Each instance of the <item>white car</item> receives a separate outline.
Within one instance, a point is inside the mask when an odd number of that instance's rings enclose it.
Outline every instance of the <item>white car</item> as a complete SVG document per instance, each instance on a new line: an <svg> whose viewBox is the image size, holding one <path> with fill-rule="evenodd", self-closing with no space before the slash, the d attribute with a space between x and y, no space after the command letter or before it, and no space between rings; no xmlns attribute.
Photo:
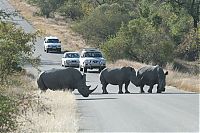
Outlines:
<svg viewBox="0 0 200 133"><path fill-rule="evenodd" d="M80 56L78 52L66 52L63 54L62 61L62 66L67 67L77 67L78 69L79 65L79 58Z"/></svg>
<svg viewBox="0 0 200 133"><path fill-rule="evenodd" d="M97 50L99 49L90 48L86 48L82 50L80 56L80 62L79 67L81 72L82 71L87 72L87 69L98 69L100 73L106 66L106 61L103 57L101 51Z"/></svg>
<svg viewBox="0 0 200 133"><path fill-rule="evenodd" d="M48 53L51 51L56 51L60 53L61 53L61 41L57 38L59 37L48 36L50 37L45 37L44 40L44 51Z"/></svg>

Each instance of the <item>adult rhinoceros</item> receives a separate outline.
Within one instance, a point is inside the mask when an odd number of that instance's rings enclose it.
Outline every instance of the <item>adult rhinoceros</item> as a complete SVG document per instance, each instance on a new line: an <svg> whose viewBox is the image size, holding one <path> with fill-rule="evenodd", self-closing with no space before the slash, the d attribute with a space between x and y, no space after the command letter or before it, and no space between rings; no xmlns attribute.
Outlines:
<svg viewBox="0 0 200 133"><path fill-rule="evenodd" d="M71 91L74 91L74 89L78 89L78 91L82 96L87 97L94 91L97 87L95 89L91 90L89 90L90 86L86 86L86 76L84 73L83 75L76 69L72 68L68 68L66 69L53 69L46 71L42 72L37 80L38 87L42 90L45 91L48 89L55 90L63 90L67 89Z"/></svg>
<svg viewBox="0 0 200 133"><path fill-rule="evenodd" d="M130 84L130 80L133 84L135 82L136 76L136 72L134 68L130 67L124 67L120 68L113 68L115 69L105 68L100 74L100 79L102 86L103 94L108 94L107 90L106 89L107 85L110 84L115 85L119 85L119 92L118 92L119 94L123 93L122 88L123 84L125 84L125 93L131 93L128 90L128 85Z"/></svg>
<svg viewBox="0 0 200 133"><path fill-rule="evenodd" d="M141 92L142 93L144 93L143 87L145 86L143 85L148 85L149 87L148 93L152 93L153 86L156 84L158 84L157 89L157 93L161 93L161 92L165 91L166 79L166 75L168 75L168 71L165 72L165 74L163 70L160 66L156 65L157 66L147 66L140 68L137 72L137 77L139 81L138 82L136 86L140 86Z"/></svg>

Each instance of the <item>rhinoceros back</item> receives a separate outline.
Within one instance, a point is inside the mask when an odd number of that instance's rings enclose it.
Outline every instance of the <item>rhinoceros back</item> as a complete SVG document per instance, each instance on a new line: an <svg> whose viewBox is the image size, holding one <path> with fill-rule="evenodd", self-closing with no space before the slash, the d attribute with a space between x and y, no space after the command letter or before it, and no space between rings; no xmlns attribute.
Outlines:
<svg viewBox="0 0 200 133"><path fill-rule="evenodd" d="M77 86L82 77L81 73L77 70L72 68L68 68L66 69L53 69L43 72L42 77L42 79L46 87L53 90L60 89L64 89L66 88L73 89L77 88Z"/></svg>
<svg viewBox="0 0 200 133"><path fill-rule="evenodd" d="M129 78L129 72L125 73L127 72L122 69L124 68L119 69L121 68L117 68L111 69L107 68L103 70L100 74L100 78L101 82L105 82L109 83L113 85L118 85L123 83L127 80L131 80Z"/></svg>

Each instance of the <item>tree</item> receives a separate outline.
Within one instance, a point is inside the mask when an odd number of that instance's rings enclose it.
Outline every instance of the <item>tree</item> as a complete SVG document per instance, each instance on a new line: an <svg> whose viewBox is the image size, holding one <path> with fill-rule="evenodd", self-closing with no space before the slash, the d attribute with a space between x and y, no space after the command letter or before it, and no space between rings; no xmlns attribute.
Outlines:
<svg viewBox="0 0 200 133"><path fill-rule="evenodd" d="M37 33L26 33L20 28L16 28L15 25L11 24L12 23L7 23L0 21L0 52L0 83L3 84L6 82L8 76L13 74L19 70L21 69L21 67L27 63L35 64L39 62L38 58L33 58L32 56L34 47L34 43L37 35Z"/></svg>
<svg viewBox="0 0 200 133"><path fill-rule="evenodd" d="M130 18L128 13L118 4L114 4L110 5L106 4L103 4L96 8L94 12L93 12L88 16L84 18L81 22L74 26L75 31L81 33L86 40L93 40L91 44L98 47L101 43L106 41L109 37L115 35L120 28L122 22L126 23L128 22Z"/></svg>
<svg viewBox="0 0 200 133"><path fill-rule="evenodd" d="M66 17L67 18L71 18L73 20L81 18L83 16L83 12L80 4L78 1L65 1L65 2L59 9L59 11L61 15Z"/></svg>
<svg viewBox="0 0 200 133"><path fill-rule="evenodd" d="M63 4L65 0L26 0L30 3L36 5L40 8L40 11L41 15L45 16L45 17L49 18L51 13L54 14L55 11Z"/></svg>
<svg viewBox="0 0 200 133"><path fill-rule="evenodd" d="M185 8L190 15L192 16L193 20L193 25L196 30L198 28L198 24L200 20L200 1L198 0L168 0L173 4L175 5L173 6L179 6L181 8Z"/></svg>

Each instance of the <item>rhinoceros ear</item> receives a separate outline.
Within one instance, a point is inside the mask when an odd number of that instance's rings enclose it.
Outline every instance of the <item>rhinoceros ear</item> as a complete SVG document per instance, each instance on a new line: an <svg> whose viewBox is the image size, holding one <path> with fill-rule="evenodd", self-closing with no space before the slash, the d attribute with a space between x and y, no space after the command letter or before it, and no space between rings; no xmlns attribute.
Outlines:
<svg viewBox="0 0 200 133"><path fill-rule="evenodd" d="M168 75L168 71L167 72L166 70L165 75Z"/></svg>

